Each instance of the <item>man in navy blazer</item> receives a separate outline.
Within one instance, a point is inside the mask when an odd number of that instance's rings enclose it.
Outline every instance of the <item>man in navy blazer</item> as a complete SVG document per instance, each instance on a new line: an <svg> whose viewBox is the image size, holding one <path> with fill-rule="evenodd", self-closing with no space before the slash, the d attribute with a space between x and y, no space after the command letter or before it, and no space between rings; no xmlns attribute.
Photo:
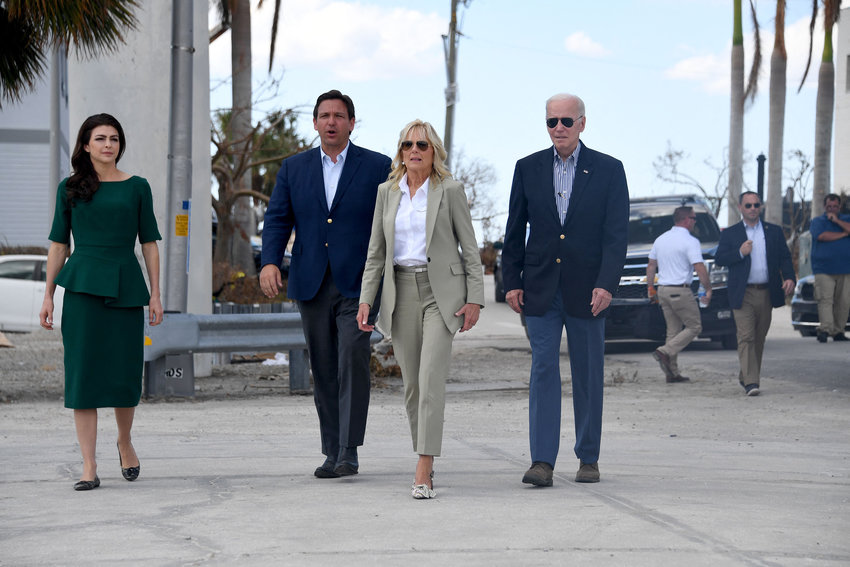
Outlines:
<svg viewBox="0 0 850 567"><path fill-rule="evenodd" d="M562 329L566 326L572 380L576 438L574 450L580 461L576 482L599 482L598 461L601 439L604 357L604 316L619 282L627 249L629 198L623 163L583 145L578 139L586 124L584 101L574 95L562 94L551 97L546 104L546 123L553 146L517 161L514 175L502 259L506 299L515 312L524 312L532 351L529 410L532 465L523 478L524 483L550 487L559 446L561 410L561 386L559 358Z"/></svg>
<svg viewBox="0 0 850 567"><path fill-rule="evenodd" d="M760 220L761 201L757 193L747 190L739 196L739 208L743 221L727 228L722 232L715 257L715 263L719 266L727 266L729 270L728 283L728 299L733 311L737 331L738 355L740 364L739 381L748 396L757 396L760 391L760 373L764 343L772 319L772 308L784 306L786 296L793 292L796 281L791 255L781 227Z"/></svg>
<svg viewBox="0 0 850 567"><path fill-rule="evenodd" d="M313 122L321 141L321 146L283 160L264 220L262 259L260 287L269 298L277 295L282 287L280 267L292 230L295 234L286 295L298 303L310 359L314 382L314 397L320 424L322 452L327 458L313 473L321 479L357 474L359 467L357 447L363 444L370 393L370 334L359 330L356 321L362 275L366 259L378 185L387 179L391 161L389 157L354 145L348 141L356 119L352 99L336 90L319 95L313 113ZM372 313L377 313L377 300Z"/></svg>

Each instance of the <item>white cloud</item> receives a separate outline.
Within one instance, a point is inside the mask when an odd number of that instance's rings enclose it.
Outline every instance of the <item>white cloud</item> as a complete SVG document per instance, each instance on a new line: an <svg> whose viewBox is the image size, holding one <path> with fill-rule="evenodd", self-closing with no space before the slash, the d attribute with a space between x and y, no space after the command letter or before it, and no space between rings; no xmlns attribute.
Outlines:
<svg viewBox="0 0 850 567"><path fill-rule="evenodd" d="M730 86L731 41L722 53L693 56L679 61L672 67L666 70L665 74L668 78L697 82L705 91L713 93L728 93ZM803 76L809 49L809 18L803 18L786 26L785 33L786 50L788 59L786 73L788 89L796 91ZM767 89L770 69L770 59L773 49L774 37L773 28L763 28L761 34L762 63L758 89ZM818 69L823 48L823 22L821 17L815 27L811 66L804 88L816 88ZM751 66L753 50L753 33L746 35L744 40L745 60L745 73L748 73Z"/></svg>
<svg viewBox="0 0 850 567"><path fill-rule="evenodd" d="M429 75L442 70L444 65L441 35L448 29L447 20L434 13L428 14L414 10L397 8L391 9L357 1L301 0L297 2L282 3L282 13L278 30L274 70L312 67L327 71L330 78L359 81ZM273 10L269 3L261 10L252 9L252 46L255 74L267 72ZM212 77L227 77L230 73L229 37L225 36L210 46L211 72Z"/></svg>
<svg viewBox="0 0 850 567"><path fill-rule="evenodd" d="M602 45L594 41L585 33L580 31L572 34L565 39L565 47L567 51L576 55L589 57L600 58L608 56L611 52Z"/></svg>

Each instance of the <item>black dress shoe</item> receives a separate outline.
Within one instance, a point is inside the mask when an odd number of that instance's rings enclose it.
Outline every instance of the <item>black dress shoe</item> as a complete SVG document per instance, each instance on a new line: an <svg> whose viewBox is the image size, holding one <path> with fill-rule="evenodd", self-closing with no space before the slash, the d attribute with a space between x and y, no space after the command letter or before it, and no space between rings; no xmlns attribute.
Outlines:
<svg viewBox="0 0 850 567"><path fill-rule="evenodd" d="M553 467L545 462L535 461L523 477L522 482L526 484L530 484L542 487L550 487L553 483Z"/></svg>
<svg viewBox="0 0 850 567"><path fill-rule="evenodd" d="M675 383L690 382L690 378L685 376L679 375L677 375L673 377L668 377L666 380L667 383Z"/></svg>
<svg viewBox="0 0 850 567"><path fill-rule="evenodd" d="M835 335L833 335L833 340L837 342L850 340L844 333L839 333Z"/></svg>
<svg viewBox="0 0 850 567"><path fill-rule="evenodd" d="M818 330L816 334L817 338L817 341L822 343L826 343L829 335L825 332L819 331Z"/></svg>
<svg viewBox="0 0 850 567"><path fill-rule="evenodd" d="M100 486L100 480L96 475L94 479L90 481L86 480L81 480L74 484L74 491L85 491L92 490Z"/></svg>
<svg viewBox="0 0 850 567"><path fill-rule="evenodd" d="M139 477L140 471L140 465L138 466L125 468L124 469L119 447L119 464L121 467L122 474L124 478L128 481L135 481Z"/></svg>
<svg viewBox="0 0 850 567"><path fill-rule="evenodd" d="M327 457L323 464L314 470L314 475L319 478L337 478L341 476L334 471L336 464L335 460L330 457Z"/></svg>
<svg viewBox="0 0 850 567"><path fill-rule="evenodd" d="M340 452L333 472L340 476L349 476L358 474L359 465L357 453L357 447L345 447L340 449Z"/></svg>

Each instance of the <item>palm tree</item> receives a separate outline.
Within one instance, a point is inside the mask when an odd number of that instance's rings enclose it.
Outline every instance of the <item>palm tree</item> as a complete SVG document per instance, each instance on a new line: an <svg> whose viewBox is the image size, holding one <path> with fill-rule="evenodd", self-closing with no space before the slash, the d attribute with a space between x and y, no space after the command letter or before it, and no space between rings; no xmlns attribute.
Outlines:
<svg viewBox="0 0 850 567"><path fill-rule="evenodd" d="M117 50L125 42L123 34L136 28L138 22L133 12L138 6L138 0L41 0L37 2L22 0L1 0L0 5L0 109L4 101L19 102L23 95L32 91L45 70L47 53L58 47L65 47L66 52L72 43L78 54L87 57L91 57Z"/></svg>
<svg viewBox="0 0 850 567"><path fill-rule="evenodd" d="M784 28L785 24L785 0L777 0L776 7L774 46L770 62L769 111L769 137L766 212L766 220L782 226L782 177L786 91L787 52L785 46Z"/></svg>
<svg viewBox="0 0 850 567"><path fill-rule="evenodd" d="M751 0L750 5L754 28L754 56L746 90L744 86L744 55L742 21L742 0L733 0L733 38L731 54L730 140L729 145L729 180L727 190L727 214L728 226L736 223L739 219L737 204L743 185L743 167L744 107L746 100L754 100L757 90L758 75L761 61L759 30L755 8Z"/></svg>
<svg viewBox="0 0 850 567"><path fill-rule="evenodd" d="M211 43L229 28L231 33L232 99L232 105L227 142L242 144L240 150L244 156L250 155L254 129L252 125L252 103L253 99L251 67L252 63L250 0L218 0L216 4L220 17L220 24L210 37ZM256 220L250 196L243 196L233 202L233 215L239 238L233 238L229 255L233 265L240 266L251 275L254 270L249 237L256 234ZM247 194L251 189L250 169L245 169L239 177L233 180L235 194ZM280 10L280 0L275 0L275 8L272 25L272 36L270 48L269 71L272 68ZM257 4L258 8L262 6L264 0L259 0Z"/></svg>

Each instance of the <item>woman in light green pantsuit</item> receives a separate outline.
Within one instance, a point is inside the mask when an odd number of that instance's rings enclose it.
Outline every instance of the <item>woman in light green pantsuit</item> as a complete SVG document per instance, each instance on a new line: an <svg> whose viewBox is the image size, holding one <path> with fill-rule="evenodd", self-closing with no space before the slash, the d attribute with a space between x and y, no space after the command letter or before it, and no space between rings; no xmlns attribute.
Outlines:
<svg viewBox="0 0 850 567"><path fill-rule="evenodd" d="M387 181L379 186L370 242L361 291L357 325L365 332L374 329L366 321L383 278L382 299L378 326L391 334L395 353L401 367L405 392L405 402L415 451L419 455L412 492L414 499L433 498L433 459L441 453L445 388L454 333L470 330L476 323L484 303L482 268L466 195L461 184L453 180L444 164L446 152L438 135L429 123L415 120L402 129L392 171Z"/></svg>

